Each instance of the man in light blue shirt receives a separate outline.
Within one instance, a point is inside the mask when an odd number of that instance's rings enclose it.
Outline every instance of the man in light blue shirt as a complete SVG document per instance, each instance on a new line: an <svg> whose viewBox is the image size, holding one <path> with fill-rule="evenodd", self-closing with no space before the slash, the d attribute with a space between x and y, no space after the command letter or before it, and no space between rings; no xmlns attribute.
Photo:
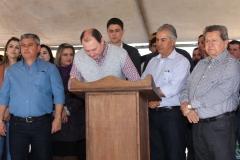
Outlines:
<svg viewBox="0 0 240 160"><path fill-rule="evenodd" d="M180 108L179 93L187 78L189 74L190 70L190 63L186 58L175 51L174 46L176 41L177 35L175 28L171 25L165 24L158 29L156 37L157 39L156 43L159 55L151 59L146 69L141 78L145 78L148 74L152 75L155 83L162 98L162 102L156 101L150 101L148 105L149 105L149 117L150 139L150 152L151 160L167 160L165 159L174 160L185 160L186 158L185 152L186 144L186 121L181 113Z"/></svg>
<svg viewBox="0 0 240 160"><path fill-rule="evenodd" d="M63 87L60 75L56 67L50 63L37 58L37 56L40 50L40 41L37 35L31 34L25 34L21 36L21 53L23 57L23 60L11 66L5 76L3 84L0 93L0 135L5 136L6 129L3 117L6 107L9 106L9 111L11 115L10 124L10 150L12 159L27 159L29 147L29 143L31 145L35 159L49 159L51 155L51 133L55 133L61 129L61 114L63 106L65 100ZM51 114L53 110L53 104L55 104L56 115L52 123Z"/></svg>

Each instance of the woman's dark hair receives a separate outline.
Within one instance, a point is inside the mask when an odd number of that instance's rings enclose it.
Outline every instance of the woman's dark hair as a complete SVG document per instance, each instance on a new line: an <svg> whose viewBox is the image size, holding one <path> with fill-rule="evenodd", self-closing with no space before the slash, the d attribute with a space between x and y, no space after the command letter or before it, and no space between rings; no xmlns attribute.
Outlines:
<svg viewBox="0 0 240 160"><path fill-rule="evenodd" d="M54 58L51 50L50 47L46 46L48 45L43 44L39 45L42 47L40 48L46 48L49 54L50 58L49 63L50 61L53 65L54 63Z"/></svg>
<svg viewBox="0 0 240 160"><path fill-rule="evenodd" d="M152 46L155 42L156 44L156 37L154 37L150 42L151 43L148 45Z"/></svg>

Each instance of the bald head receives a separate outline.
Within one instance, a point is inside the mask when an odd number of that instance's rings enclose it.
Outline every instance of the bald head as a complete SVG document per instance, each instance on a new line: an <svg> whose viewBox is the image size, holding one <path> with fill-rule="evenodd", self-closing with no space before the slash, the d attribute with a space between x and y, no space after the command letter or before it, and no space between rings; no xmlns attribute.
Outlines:
<svg viewBox="0 0 240 160"><path fill-rule="evenodd" d="M82 32L81 37L80 35L80 39L81 43L86 42L88 42L92 40L93 39L94 39L99 43L101 43L102 39L102 36L100 32L96 29L92 28L93 29L88 29Z"/></svg>
<svg viewBox="0 0 240 160"><path fill-rule="evenodd" d="M96 60L99 56L103 53L106 46L103 39L101 34L98 30L94 29L88 29L84 31L83 32L80 37L80 40L82 44L86 54L90 57Z"/></svg>
<svg viewBox="0 0 240 160"><path fill-rule="evenodd" d="M83 38L81 40L81 44L82 42L82 41L87 42L91 41L93 37L92 36L92 29L89 29L84 31Z"/></svg>

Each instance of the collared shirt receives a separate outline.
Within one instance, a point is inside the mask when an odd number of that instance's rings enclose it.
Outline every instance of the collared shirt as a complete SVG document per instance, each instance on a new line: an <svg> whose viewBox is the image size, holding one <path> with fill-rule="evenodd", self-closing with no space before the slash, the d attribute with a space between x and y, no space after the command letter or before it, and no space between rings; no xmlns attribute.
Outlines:
<svg viewBox="0 0 240 160"><path fill-rule="evenodd" d="M123 69L122 67L122 71L124 74L128 79L128 80L132 81L136 81L140 80L140 77L133 63L128 55L127 55L125 63ZM84 81L83 77L79 71L78 70L74 62L70 73L71 78L72 77L74 77L79 81ZM106 43L106 46L103 53L95 60L99 67L100 66L104 63L104 61L106 58L108 50L108 43ZM69 88L70 88L69 84L68 87Z"/></svg>
<svg viewBox="0 0 240 160"><path fill-rule="evenodd" d="M105 59L107 55L108 46L106 43L106 46L102 54L100 54L98 58L95 60L98 65L98 66L102 66L102 64L103 64Z"/></svg>
<svg viewBox="0 0 240 160"><path fill-rule="evenodd" d="M160 87L161 90L165 96L166 97L162 97L162 100L159 107L168 106L175 106L180 105L179 98L179 93L186 80L189 75L190 69L190 64L188 60L183 56L177 52L176 53L175 48L170 55L166 58L162 58L161 53L157 56L152 58L148 64L145 71L144 72L141 77L142 79L144 78L149 74L151 74L156 85L156 87Z"/></svg>
<svg viewBox="0 0 240 160"><path fill-rule="evenodd" d="M9 107L10 114L21 117L25 118L26 117L33 116L31 117L40 116L52 112L53 108L53 104L64 104L65 98L63 86L61 77L58 70L55 65L37 58L34 62L30 67L22 60L19 62L11 66L8 70L4 78L4 82L0 91L0 105L10 106Z"/></svg>
<svg viewBox="0 0 240 160"><path fill-rule="evenodd" d="M181 102L190 102L200 118L208 118L223 114L223 113L230 112L237 109L238 104L238 100L240 76L240 65L238 61L231 55L230 55L226 49L225 51L213 59L209 57L202 60L200 60L187 80L186 83L182 89L180 99Z"/></svg>
<svg viewBox="0 0 240 160"><path fill-rule="evenodd" d="M120 48L123 48L123 42L121 42Z"/></svg>

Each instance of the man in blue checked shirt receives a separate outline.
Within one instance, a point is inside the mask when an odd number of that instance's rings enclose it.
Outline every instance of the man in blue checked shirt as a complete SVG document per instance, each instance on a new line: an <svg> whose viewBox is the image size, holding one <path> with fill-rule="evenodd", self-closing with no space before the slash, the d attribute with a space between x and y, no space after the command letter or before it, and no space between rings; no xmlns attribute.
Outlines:
<svg viewBox="0 0 240 160"><path fill-rule="evenodd" d="M5 110L9 105L9 111L11 115L10 124L10 134L9 138L10 146L10 151L12 160L19 159L27 159L30 143L34 159L41 159L48 160L51 156L51 134L61 130L61 114L63 106L65 100L62 82L60 75L56 67L50 63L37 58L37 56L40 50L40 41L37 35L33 34L25 34L21 36L20 42L21 48L21 53L23 57L23 60L11 66L6 73L2 87L0 91L0 135L5 136L6 132L4 120L4 114ZM56 112L53 122L51 116L53 109L53 104L55 104L55 108Z"/></svg>
<svg viewBox="0 0 240 160"><path fill-rule="evenodd" d="M235 160L235 143L237 124L235 112L239 103L238 95L239 97L240 79L240 63L227 51L228 41L228 34L226 26L216 25L211 26L207 26L204 31L205 43L205 49L209 57L199 61L183 87L180 96L182 114L187 117L188 121L193 124L192 133L193 131L193 142L195 158L197 160Z"/></svg>

